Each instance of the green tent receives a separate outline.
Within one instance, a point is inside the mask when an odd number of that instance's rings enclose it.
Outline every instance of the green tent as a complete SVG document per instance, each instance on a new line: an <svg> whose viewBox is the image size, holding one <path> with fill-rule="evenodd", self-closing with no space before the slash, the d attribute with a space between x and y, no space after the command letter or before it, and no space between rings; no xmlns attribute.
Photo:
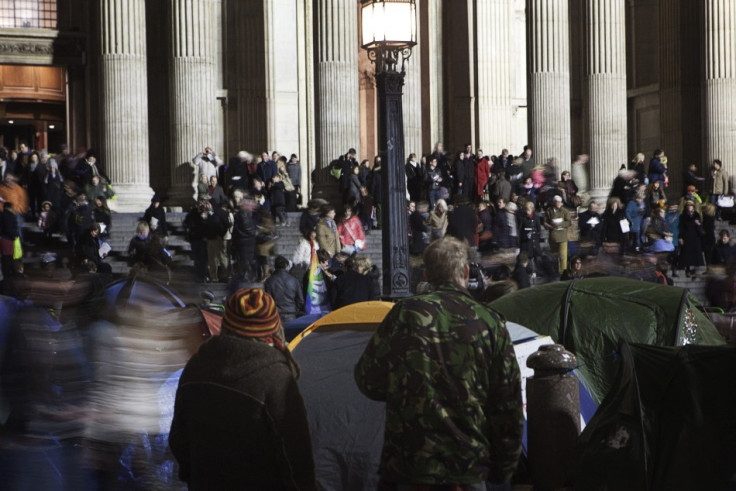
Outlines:
<svg viewBox="0 0 736 491"><path fill-rule="evenodd" d="M705 345L720 345L725 343L715 326L699 308L699 303L687 289L616 277L603 277L546 284L518 291L503 297L489 304L509 320L522 325L540 334L547 335L577 355L579 366L579 376L598 404L605 397L616 375L619 359L617 350L620 341L660 346Z"/></svg>
<svg viewBox="0 0 736 491"><path fill-rule="evenodd" d="M696 346L666 347L622 343L619 349L621 360L619 372L610 392L581 435L574 489L683 490L713 490L736 489L736 419L733 414L736 403L736 348L725 346Z"/></svg>

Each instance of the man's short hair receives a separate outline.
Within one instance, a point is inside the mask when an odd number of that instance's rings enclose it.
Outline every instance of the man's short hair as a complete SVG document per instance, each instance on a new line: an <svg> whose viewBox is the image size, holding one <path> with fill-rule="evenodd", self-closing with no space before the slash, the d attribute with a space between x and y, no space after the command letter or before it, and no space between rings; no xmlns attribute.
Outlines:
<svg viewBox="0 0 736 491"><path fill-rule="evenodd" d="M287 269L290 261L283 256L280 255L276 257L274 263L276 271L277 270Z"/></svg>
<svg viewBox="0 0 736 491"><path fill-rule="evenodd" d="M464 269L468 262L468 245L454 237L448 236L432 241L425 251L423 256L426 280L435 287L448 283L454 284L460 286L464 286Z"/></svg>

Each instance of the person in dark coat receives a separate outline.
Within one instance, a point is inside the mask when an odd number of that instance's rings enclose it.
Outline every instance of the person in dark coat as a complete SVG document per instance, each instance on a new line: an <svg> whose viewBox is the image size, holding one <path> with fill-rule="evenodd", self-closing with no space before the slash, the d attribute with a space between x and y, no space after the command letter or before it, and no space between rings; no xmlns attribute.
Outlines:
<svg viewBox="0 0 736 491"><path fill-rule="evenodd" d="M690 277L695 275L695 267L704 266L703 252L701 242L701 237L703 233L701 218L699 214L695 212L694 203L688 199L685 204L685 211L680 215L678 244L680 245L680 251L678 259L678 267L686 269L686 276Z"/></svg>
<svg viewBox="0 0 736 491"><path fill-rule="evenodd" d="M304 313L305 301L301 283L297 278L288 272L289 264L289 260L282 256L277 256L274 263L275 271L264 283L264 290L274 298L279 311L282 322L289 321Z"/></svg>
<svg viewBox="0 0 736 491"><path fill-rule="evenodd" d="M731 262L731 261L736 255L736 246L732 245L731 246L729 230L724 229L719 232L719 239L714 249L713 258L713 264L720 265L725 265Z"/></svg>
<svg viewBox="0 0 736 491"><path fill-rule="evenodd" d="M279 174L272 177L269 189L269 199L271 208L276 225L286 225L286 196L285 185Z"/></svg>
<svg viewBox="0 0 736 491"><path fill-rule="evenodd" d="M205 223L212 209L210 204L205 198L200 198L196 206L192 207L184 219L183 223L187 239L190 243L195 272L199 282L206 282L210 281L208 270Z"/></svg>
<svg viewBox="0 0 736 491"><path fill-rule="evenodd" d="M278 174L278 166L276 162L280 156L279 153L274 151L270 159L265 151L262 156L262 161L258 164L257 171L258 176L266 185L270 185L272 178Z"/></svg>
<svg viewBox="0 0 736 491"><path fill-rule="evenodd" d="M256 271L255 258L257 229L257 225L253 215L257 205L250 197L246 196L238 203L237 210L234 214L234 220L231 243L232 247L232 254L237 264L238 272L241 276L249 279L254 277Z"/></svg>
<svg viewBox="0 0 736 491"><path fill-rule="evenodd" d="M240 151L236 156L231 158L226 166L222 166L221 169L224 169L224 180L220 180L226 185L230 192L235 189L240 189L244 191L250 189L251 183L251 179L248 167L254 164L254 156L245 151Z"/></svg>
<svg viewBox="0 0 736 491"><path fill-rule="evenodd" d="M70 236L75 246L76 244L89 229L94 222L94 218L92 213L92 209L88 202L88 198L85 193L79 193L74 200L75 205L72 212L69 217L69 224Z"/></svg>
<svg viewBox="0 0 736 491"><path fill-rule="evenodd" d="M475 167L474 162L474 156L472 152L472 146L468 144L464 153L460 153L458 160L456 161L455 174L457 181L457 194L465 197L470 198L474 190Z"/></svg>
<svg viewBox="0 0 736 491"><path fill-rule="evenodd" d="M411 232L411 237L410 252L413 254L422 254L428 245L430 238L430 228L428 224L429 212L428 202L424 201L420 201L416 206L415 211L411 213L409 220L409 224Z"/></svg>
<svg viewBox="0 0 736 491"><path fill-rule="evenodd" d="M423 199L426 174L426 171L423 164L417 160L417 157L415 153L411 153L408 158L405 164L405 171L407 182L407 190L410 196L410 200L415 201L419 201Z"/></svg>
<svg viewBox="0 0 736 491"><path fill-rule="evenodd" d="M218 178L215 176L211 176L209 180L209 184L207 192L210 198L210 202L215 209L220 208L223 203L227 203L227 197L225 193L223 188L218 183Z"/></svg>
<svg viewBox="0 0 736 491"><path fill-rule="evenodd" d="M596 255L601 245L602 216L599 212L599 207L596 201L591 201L588 205L588 209L580 214L578 218L578 222L580 233L580 242L591 242L593 249L593 253Z"/></svg>
<svg viewBox="0 0 736 491"><path fill-rule="evenodd" d="M168 227L165 208L161 206L163 198L156 193L151 200L151 205L146 210L144 214L144 221L146 221L153 232L159 235L164 241L168 236Z"/></svg>
<svg viewBox="0 0 736 491"><path fill-rule="evenodd" d="M540 246L541 230L541 222L535 211L535 207L533 201L528 201L524 203L524 208L519 215L518 232L519 236L520 250L525 253L533 264L534 259L542 255Z"/></svg>
<svg viewBox="0 0 736 491"><path fill-rule="evenodd" d="M372 275L366 274L365 263L356 256L352 256L346 260L347 271L336 277L333 286L330 291L333 310L348 305L364 301L377 300L378 296L374 284L374 279Z"/></svg>
<svg viewBox="0 0 736 491"><path fill-rule="evenodd" d="M495 242L494 235L494 231L495 213L489 201L482 201L478 203L478 219L481 225L481 229L479 237L479 242L478 246L480 251L489 251L492 249Z"/></svg>
<svg viewBox="0 0 736 491"><path fill-rule="evenodd" d="M347 188L344 197L344 204L353 208L357 207L361 200L360 181L358 176L361 168L356 164L351 168L349 172Z"/></svg>
<svg viewBox="0 0 736 491"><path fill-rule="evenodd" d="M654 151L653 157L650 161L648 169L648 178L650 183L651 183L657 180L664 184L667 169L662 162L662 157L664 156L664 152L659 149Z"/></svg>
<svg viewBox="0 0 736 491"><path fill-rule="evenodd" d="M614 181L609 197L617 197L624 206L632 197L637 180L636 182L636 173L632 170L628 170L623 165Z"/></svg>
<svg viewBox="0 0 736 491"><path fill-rule="evenodd" d="M47 201L51 202L53 208L56 213L60 212L63 190L63 182L64 180L59 171L57 162L53 159L49 159L47 163L47 169L43 180L44 194Z"/></svg>
<svg viewBox="0 0 736 491"><path fill-rule="evenodd" d="M497 247L504 248L516 247L518 244L512 237L511 233L512 227L516 231L516 217L512 214L510 214L504 199L499 197L496 201L496 213L493 219L493 240ZM516 204L513 204L512 210L516 208ZM513 224L509 224L510 220L514 220ZM515 237L518 239L518 233Z"/></svg>
<svg viewBox="0 0 736 491"><path fill-rule="evenodd" d="M103 274L112 274L112 269L110 265L103 260L108 255L105 253L101 256L99 253L101 244L99 238L100 226L96 223L89 227L87 231L80 239L75 250L78 265L84 269L88 269L87 264L94 264L96 271Z"/></svg>
<svg viewBox="0 0 736 491"><path fill-rule="evenodd" d="M382 225L382 202L383 204L382 195L382 175L381 158L377 156L374 161L374 167L369 179L369 192L373 198L376 209L376 219L377 221L376 228L380 229Z"/></svg>
<svg viewBox="0 0 736 491"><path fill-rule="evenodd" d="M529 288L531 285L531 277L534 272L530 259L526 252L521 251L517 256L514 270L511 275L511 277L516 283L519 289Z"/></svg>
<svg viewBox="0 0 736 491"><path fill-rule="evenodd" d="M306 235L311 231L315 230L320 217L321 202L314 200L310 200L307 205L307 209L303 211L300 217L299 230L302 236Z"/></svg>
<svg viewBox="0 0 736 491"><path fill-rule="evenodd" d="M601 235L601 242L610 244L616 248L622 254L624 253L625 245L628 238L628 233L624 233L621 227L621 221L626 219L624 210L621 201L616 197L610 197L607 202L607 207L602 216Z"/></svg>
<svg viewBox="0 0 736 491"><path fill-rule="evenodd" d="M465 240L470 247L477 247L478 239L478 232L477 232L479 221L476 211L468 199L463 196L457 200L456 207L448 214L448 224L446 234L453 236L460 240Z"/></svg>
<svg viewBox="0 0 736 491"><path fill-rule="evenodd" d="M179 477L192 489L277 489L312 490L316 488L311 442L304 403L298 388L299 367L289 352L275 302L269 294L260 289L241 289L232 295L226 302L221 334L206 341L186 365L179 382L169 440L171 450L179 464Z"/></svg>
<svg viewBox="0 0 736 491"><path fill-rule="evenodd" d="M133 267L138 264L145 266L148 272L167 271L168 267L171 263L171 258L170 254L164 247L160 236L152 232L149 225L146 221L140 221L136 227L136 233L131 239L129 243L128 250L129 266Z"/></svg>

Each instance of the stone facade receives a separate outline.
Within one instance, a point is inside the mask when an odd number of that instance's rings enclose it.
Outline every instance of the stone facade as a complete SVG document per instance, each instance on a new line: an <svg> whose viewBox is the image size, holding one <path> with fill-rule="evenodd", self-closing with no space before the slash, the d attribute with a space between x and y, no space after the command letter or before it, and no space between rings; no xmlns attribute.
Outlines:
<svg viewBox="0 0 736 491"><path fill-rule="evenodd" d="M68 81L66 134L71 148L94 147L123 192L118 202L133 209L145 208L152 187L184 206L192 202L190 159L206 145L212 146L225 160L239 151L297 153L303 165L303 188L308 189L312 170L321 168L353 146L361 159L375 156L378 130L372 66L359 46L360 2L338 0L262 0L243 2L212 0L170 0L161 3L138 0L59 1L58 29L0 29L0 63L65 66ZM554 157L564 170L579 153L591 155L588 186L594 194L604 194L620 165L637 153L663 148L670 158L671 197L680 193L682 166L695 162L703 173L712 159L720 157L730 175L736 174L736 74L734 49L736 5L726 0L417 0L417 45L409 62L404 95L406 152L428 153L439 140L452 155L468 142L496 155L503 147L518 155L523 144L532 144L538 164Z"/></svg>

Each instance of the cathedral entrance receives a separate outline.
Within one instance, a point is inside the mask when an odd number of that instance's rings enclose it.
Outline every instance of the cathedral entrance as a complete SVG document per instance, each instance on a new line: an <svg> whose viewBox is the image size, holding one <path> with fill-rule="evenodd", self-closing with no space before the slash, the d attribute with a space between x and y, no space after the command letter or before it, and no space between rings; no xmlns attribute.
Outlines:
<svg viewBox="0 0 736 491"><path fill-rule="evenodd" d="M19 149L21 143L26 143L31 150L47 149L52 153L58 152L61 145L67 141L66 119L67 121L66 73L64 68L51 66L7 65L0 65L0 145L10 149Z"/></svg>

